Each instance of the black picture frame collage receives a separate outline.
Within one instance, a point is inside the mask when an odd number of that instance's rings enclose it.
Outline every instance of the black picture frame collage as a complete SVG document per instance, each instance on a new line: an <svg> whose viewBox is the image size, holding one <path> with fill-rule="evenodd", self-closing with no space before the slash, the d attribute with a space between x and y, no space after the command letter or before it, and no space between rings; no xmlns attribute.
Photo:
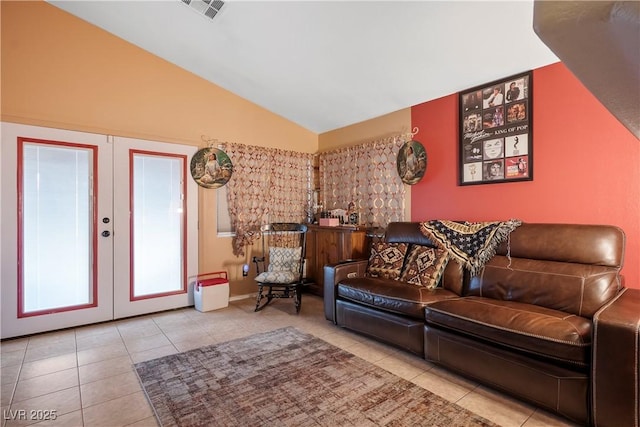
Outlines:
<svg viewBox="0 0 640 427"><path fill-rule="evenodd" d="M529 71L464 91L459 93L460 119L459 158L459 185L470 185L533 180L532 96L532 72Z"/></svg>

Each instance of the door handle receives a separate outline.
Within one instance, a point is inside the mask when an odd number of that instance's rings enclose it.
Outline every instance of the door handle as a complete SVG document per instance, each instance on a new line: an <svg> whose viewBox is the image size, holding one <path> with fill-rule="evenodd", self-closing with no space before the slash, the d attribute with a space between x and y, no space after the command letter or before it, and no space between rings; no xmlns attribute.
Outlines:
<svg viewBox="0 0 640 427"><path fill-rule="evenodd" d="M111 233L107 230L104 231L100 234L104 237L109 237Z"/></svg>

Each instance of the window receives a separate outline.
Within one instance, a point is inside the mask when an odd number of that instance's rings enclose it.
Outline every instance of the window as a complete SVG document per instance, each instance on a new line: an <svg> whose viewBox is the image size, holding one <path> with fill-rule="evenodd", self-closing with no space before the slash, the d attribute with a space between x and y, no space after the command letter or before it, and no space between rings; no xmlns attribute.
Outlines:
<svg viewBox="0 0 640 427"><path fill-rule="evenodd" d="M221 237L235 236L235 231L232 226L229 212L227 196L228 192L228 186L225 185L216 189L217 194L216 195L217 199L216 203L217 207L217 234Z"/></svg>

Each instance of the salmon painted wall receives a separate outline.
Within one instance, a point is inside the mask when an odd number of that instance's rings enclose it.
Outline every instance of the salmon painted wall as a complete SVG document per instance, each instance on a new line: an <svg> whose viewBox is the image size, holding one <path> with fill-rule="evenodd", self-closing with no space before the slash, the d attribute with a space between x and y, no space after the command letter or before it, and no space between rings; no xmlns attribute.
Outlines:
<svg viewBox="0 0 640 427"><path fill-rule="evenodd" d="M640 141L618 122L563 64L558 63L535 70L533 74L533 129L534 181L465 186L458 186L458 94L452 95L412 107L412 126L418 126L421 132L417 137L426 147L428 154L428 165L425 178L412 188L412 220L417 221L432 219L462 219L470 221L500 220L517 218L526 222L559 223L608 224L617 225L625 231L627 239L624 273L627 287L640 288Z"/></svg>

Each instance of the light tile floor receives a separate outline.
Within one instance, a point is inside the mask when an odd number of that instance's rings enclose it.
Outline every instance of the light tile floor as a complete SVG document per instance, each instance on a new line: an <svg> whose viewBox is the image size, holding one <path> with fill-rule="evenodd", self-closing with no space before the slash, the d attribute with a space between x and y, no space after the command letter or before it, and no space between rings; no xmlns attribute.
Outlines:
<svg viewBox="0 0 640 427"><path fill-rule="evenodd" d="M569 426L573 425L548 413L479 385L435 366L419 358L337 327L324 319L322 300L312 295L304 295L301 313L296 316L292 300L277 300L260 312L253 313L254 301L250 299L232 301L227 308L204 313L188 308L5 341L0 344L2 426L36 425L41 426L157 426L156 420L140 386L132 364L138 362L244 336L288 326L294 326L348 351L505 427ZM52 414L56 420L43 420ZM41 421L28 420L33 415Z"/></svg>

